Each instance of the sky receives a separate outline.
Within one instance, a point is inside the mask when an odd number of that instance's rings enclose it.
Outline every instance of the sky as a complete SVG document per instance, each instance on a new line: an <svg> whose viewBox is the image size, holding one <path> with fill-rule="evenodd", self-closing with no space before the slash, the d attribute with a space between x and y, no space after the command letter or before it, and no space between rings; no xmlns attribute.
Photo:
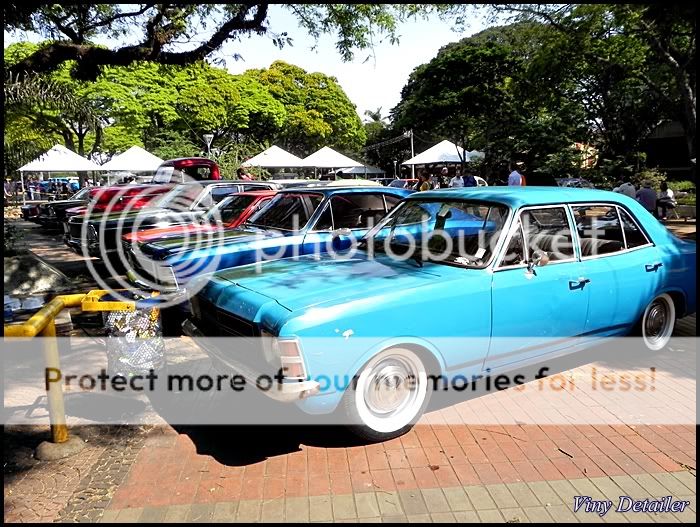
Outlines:
<svg viewBox="0 0 700 527"><path fill-rule="evenodd" d="M293 38L293 45L279 49L274 46L270 37L257 35L226 43L217 55L225 59L227 69L234 74L253 68L266 68L277 59L302 67L309 72L319 72L336 77L339 83L352 102L356 105L358 114L363 118L366 110L376 110L381 107L384 117L400 100L401 91L414 68L431 60L444 45L483 30L488 25L479 17L466 27L463 33L453 31L449 22L440 21L436 15L428 20L419 19L405 22L399 25L398 31L400 42L394 45L387 42L374 45L374 56L365 61L371 50L357 51L354 61L344 63L335 47L335 41L332 35L325 35L320 38L316 52L310 50L316 41L299 27L294 16L280 5L271 5L268 18L271 31L279 33L285 31ZM40 41L40 36L33 34L18 34L13 36L4 32L5 46L21 40ZM238 61L233 58L237 52L244 58ZM114 46L104 39L99 42Z"/></svg>

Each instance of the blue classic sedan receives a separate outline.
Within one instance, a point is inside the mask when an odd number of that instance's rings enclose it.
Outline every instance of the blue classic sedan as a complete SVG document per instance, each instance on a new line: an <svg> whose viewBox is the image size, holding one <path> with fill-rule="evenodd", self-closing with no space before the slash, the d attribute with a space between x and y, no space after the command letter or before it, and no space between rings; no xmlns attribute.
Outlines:
<svg viewBox="0 0 700 527"><path fill-rule="evenodd" d="M255 375L262 371L282 371L270 396L295 402L307 414L341 413L352 430L368 440L383 440L407 432L427 406L432 376L477 378L586 348L599 340L593 338L639 334L645 346L656 351L668 344L677 318L695 312L696 245L676 238L635 200L620 194L600 190L524 187L484 187L420 192L407 197L356 246L336 255L315 254L229 269L201 277L200 292L191 299L191 318L182 325L186 333L195 336L254 336L271 338L273 344L253 353L233 345L207 345L215 338L201 341L216 365L240 373L263 389ZM353 383L328 381L339 378L352 379Z"/></svg>
<svg viewBox="0 0 700 527"><path fill-rule="evenodd" d="M132 283L162 290L183 290L190 279L200 274L262 261L322 251L331 248L340 250L349 246L353 239L359 239L405 197L412 193L408 190L382 187L325 187L282 190L260 211L239 228L183 238L164 238L133 246L129 243L124 244L125 255L132 268L127 274Z"/></svg>

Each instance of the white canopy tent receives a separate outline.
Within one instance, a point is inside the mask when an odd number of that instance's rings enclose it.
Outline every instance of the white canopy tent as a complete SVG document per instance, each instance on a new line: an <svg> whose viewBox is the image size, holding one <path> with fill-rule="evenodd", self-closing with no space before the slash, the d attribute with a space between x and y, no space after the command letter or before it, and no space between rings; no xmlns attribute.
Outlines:
<svg viewBox="0 0 700 527"><path fill-rule="evenodd" d="M24 172L77 172L104 171L102 167L70 150L62 145L58 144L34 160L18 169L20 173L23 198L23 203L26 203L26 195L24 183Z"/></svg>
<svg viewBox="0 0 700 527"><path fill-rule="evenodd" d="M250 159L242 163L241 166L257 166L265 168L291 168L304 166L302 159L294 155L275 145L274 145Z"/></svg>
<svg viewBox="0 0 700 527"><path fill-rule="evenodd" d="M106 163L102 165L101 169L107 171L147 172L156 171L159 166L163 163L162 159L152 154L138 146L132 146L131 148L116 156Z"/></svg>
<svg viewBox="0 0 700 527"><path fill-rule="evenodd" d="M95 163L81 156L61 145L57 144L49 150L34 160L18 169L21 172L73 172L100 171L105 170Z"/></svg>
<svg viewBox="0 0 700 527"><path fill-rule="evenodd" d="M421 165L439 163L461 163L464 159L465 163L470 161L469 152L464 151L462 148L447 140L444 140L439 143L410 159L402 163L402 165Z"/></svg>
<svg viewBox="0 0 700 527"><path fill-rule="evenodd" d="M358 167L352 167L337 169L336 172L337 173L356 175L371 175L384 174L385 171L377 167L363 165Z"/></svg>
<svg viewBox="0 0 700 527"><path fill-rule="evenodd" d="M323 147L314 153L303 159L304 166L318 168L360 167L364 166L360 163L336 151L329 147Z"/></svg>

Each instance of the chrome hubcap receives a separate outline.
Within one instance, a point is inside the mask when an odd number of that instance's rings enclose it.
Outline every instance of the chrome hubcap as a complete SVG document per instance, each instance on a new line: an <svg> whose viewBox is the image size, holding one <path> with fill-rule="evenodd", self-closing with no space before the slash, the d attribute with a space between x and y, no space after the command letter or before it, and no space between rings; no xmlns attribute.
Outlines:
<svg viewBox="0 0 700 527"><path fill-rule="evenodd" d="M650 306L645 323L645 332L648 339L656 339L660 338L664 335L668 322L668 309L664 301L656 301Z"/></svg>
<svg viewBox="0 0 700 527"><path fill-rule="evenodd" d="M365 388L364 399L370 411L376 415L383 416L393 413L399 412L413 403L416 397L416 374L413 366L400 358L388 358L375 365L370 375L370 379Z"/></svg>

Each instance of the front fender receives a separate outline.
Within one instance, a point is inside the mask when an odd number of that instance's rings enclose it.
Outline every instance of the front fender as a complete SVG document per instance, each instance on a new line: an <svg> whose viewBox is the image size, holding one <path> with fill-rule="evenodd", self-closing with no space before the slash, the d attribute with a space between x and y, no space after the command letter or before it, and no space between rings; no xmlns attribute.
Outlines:
<svg viewBox="0 0 700 527"><path fill-rule="evenodd" d="M351 343L353 336L346 338L339 334L342 344L336 351L349 358L343 365L341 361L336 361L330 364L315 360L315 356L320 356L321 350L326 350L329 344L335 344L333 339L324 338L312 341L301 339L301 345L307 364L311 363L310 379L319 382L321 393L296 403L305 412L312 414L326 414L335 411L345 392L351 384L353 378L370 359L379 353L392 347L407 346L414 348L419 348L430 354L438 365L439 371L430 371L431 374L438 375L445 371L445 359L433 343L423 338L412 336L401 336L378 340L366 338L357 338L356 343ZM322 369L321 364L330 366L331 372L327 367Z"/></svg>

